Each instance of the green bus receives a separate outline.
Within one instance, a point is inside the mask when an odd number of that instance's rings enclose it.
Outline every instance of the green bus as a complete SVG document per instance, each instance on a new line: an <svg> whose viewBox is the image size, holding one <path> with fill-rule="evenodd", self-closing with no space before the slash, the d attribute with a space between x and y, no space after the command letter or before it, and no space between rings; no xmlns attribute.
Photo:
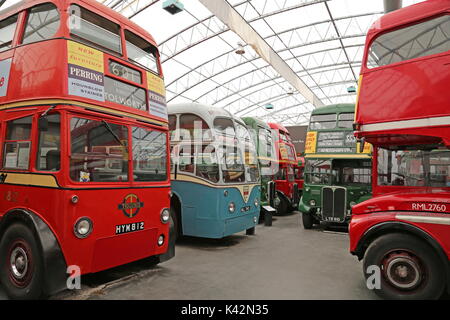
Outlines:
<svg viewBox="0 0 450 320"><path fill-rule="evenodd" d="M347 224L350 219L352 206L371 197L371 144L365 143L362 149L353 134L353 128L355 104L337 104L317 108L312 111L305 144L305 165L303 194L298 208L302 213L303 227L309 230L313 225L321 222L341 224Z"/></svg>
<svg viewBox="0 0 450 320"><path fill-rule="evenodd" d="M261 208L264 206L271 206L276 209L278 207L279 201L274 192L276 190L269 190L269 183L273 180L274 166L278 163L273 134L271 129L267 123L259 119L252 117L243 117L242 119L249 129L257 149L258 159L261 172Z"/></svg>

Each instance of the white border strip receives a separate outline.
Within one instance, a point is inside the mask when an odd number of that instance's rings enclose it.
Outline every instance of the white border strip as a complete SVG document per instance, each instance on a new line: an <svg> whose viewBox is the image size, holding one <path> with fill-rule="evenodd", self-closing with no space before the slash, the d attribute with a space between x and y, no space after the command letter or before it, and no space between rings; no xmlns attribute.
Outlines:
<svg viewBox="0 0 450 320"><path fill-rule="evenodd" d="M450 116L445 116L443 117L439 117L419 119L388 122L379 123L362 125L360 131L376 131L398 129L403 129L419 127L426 127L446 125L450 125Z"/></svg>
<svg viewBox="0 0 450 320"><path fill-rule="evenodd" d="M409 215L405 215L397 214L395 217L400 220L410 221L411 222L424 223L435 224L446 225L450 225L450 216L449 218L443 217L420 216Z"/></svg>

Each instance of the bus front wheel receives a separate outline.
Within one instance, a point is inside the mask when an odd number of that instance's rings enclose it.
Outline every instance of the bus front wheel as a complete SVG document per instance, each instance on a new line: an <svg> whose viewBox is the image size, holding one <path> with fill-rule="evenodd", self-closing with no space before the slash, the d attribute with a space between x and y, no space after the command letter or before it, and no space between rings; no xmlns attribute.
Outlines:
<svg viewBox="0 0 450 320"><path fill-rule="evenodd" d="M43 289L44 285L44 267L43 260L38 243L33 233L28 227L21 223L14 223L6 229L0 243L0 282L7 295L12 299L22 300L25 299L39 299L45 296Z"/></svg>
<svg viewBox="0 0 450 320"><path fill-rule="evenodd" d="M290 204L287 199L284 198L286 197L280 197L280 202L277 208L277 214L280 215L285 215L289 213Z"/></svg>
<svg viewBox="0 0 450 320"><path fill-rule="evenodd" d="M255 227L253 227L246 230L246 235L255 235Z"/></svg>
<svg viewBox="0 0 450 320"><path fill-rule="evenodd" d="M170 212L169 229L169 241L174 244L178 239L180 235L180 233L177 215L174 209L172 208L170 208Z"/></svg>
<svg viewBox="0 0 450 320"><path fill-rule="evenodd" d="M438 299L443 293L445 286L445 282L443 278L445 271L444 267L438 256L433 249L425 242L411 235L396 233L392 233L380 237L373 241L368 248L363 263L364 273L367 284L372 286L376 284L377 280L374 275L379 277L378 288L374 286L375 293L383 298L390 299Z"/></svg>

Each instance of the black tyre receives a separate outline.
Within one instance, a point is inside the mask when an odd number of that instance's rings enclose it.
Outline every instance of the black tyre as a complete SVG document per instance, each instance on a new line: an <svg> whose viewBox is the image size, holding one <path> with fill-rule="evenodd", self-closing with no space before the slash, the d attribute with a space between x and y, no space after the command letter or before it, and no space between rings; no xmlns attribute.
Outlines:
<svg viewBox="0 0 450 320"><path fill-rule="evenodd" d="M442 294L445 287L445 270L443 265L433 248L429 246L426 242L410 235L397 233L392 233L380 237L372 242L366 252L363 264L363 270L366 280L371 275L366 272L370 266L378 266L380 269L380 289L374 289L377 295L386 299L438 299Z"/></svg>
<svg viewBox="0 0 450 320"><path fill-rule="evenodd" d="M177 215L174 209L172 207L170 210L169 230L169 241L175 243L180 236L180 233Z"/></svg>
<svg viewBox="0 0 450 320"><path fill-rule="evenodd" d="M254 235L255 233L255 227L253 227L246 230L246 235Z"/></svg>
<svg viewBox="0 0 450 320"><path fill-rule="evenodd" d="M40 246L33 233L28 227L20 223L15 223L7 228L0 242L0 281L7 295L12 299L24 300L25 299L40 299L45 297L44 284L44 266Z"/></svg>
<svg viewBox="0 0 450 320"><path fill-rule="evenodd" d="M280 202L277 208L277 214L280 215L284 215L288 213L289 212L290 204L284 197L279 197L280 201Z"/></svg>
<svg viewBox="0 0 450 320"><path fill-rule="evenodd" d="M302 220L304 229L310 229L314 226L313 225L314 220L311 214L309 213L302 212Z"/></svg>

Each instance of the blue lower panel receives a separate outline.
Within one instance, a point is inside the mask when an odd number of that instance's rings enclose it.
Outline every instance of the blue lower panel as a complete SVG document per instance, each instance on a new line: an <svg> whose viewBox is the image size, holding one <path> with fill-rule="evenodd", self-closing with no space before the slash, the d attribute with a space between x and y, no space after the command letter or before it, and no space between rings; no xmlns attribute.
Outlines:
<svg viewBox="0 0 450 320"><path fill-rule="evenodd" d="M233 186L216 188L201 184L176 180L172 182L172 191L180 198L181 204L182 231L183 235L207 238L222 238L231 234L244 231L254 226L254 217L258 220L260 208L254 206L254 200L260 198L259 187L255 187L250 193L248 200L245 202L239 190ZM230 202L234 202L236 209L234 213L230 213L228 207ZM225 196L224 190L228 191Z"/></svg>
<svg viewBox="0 0 450 320"><path fill-rule="evenodd" d="M257 222L259 217L257 212L255 212L255 213L237 217L225 220L224 232L224 236L226 236L239 232L246 230L255 226L257 223L254 222L255 217Z"/></svg>

